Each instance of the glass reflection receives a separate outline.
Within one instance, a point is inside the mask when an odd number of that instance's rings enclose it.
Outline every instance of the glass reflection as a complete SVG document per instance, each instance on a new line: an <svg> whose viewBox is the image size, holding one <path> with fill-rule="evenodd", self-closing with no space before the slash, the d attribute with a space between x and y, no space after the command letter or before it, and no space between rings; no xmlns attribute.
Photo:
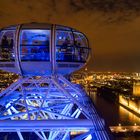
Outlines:
<svg viewBox="0 0 140 140"><path fill-rule="evenodd" d="M86 62L89 52L88 44L86 44L86 39L82 34L77 32L73 33L72 31L62 31L58 30L57 32L56 30L56 59L57 61L74 62Z"/></svg>
<svg viewBox="0 0 140 140"><path fill-rule="evenodd" d="M20 41L21 51L21 60L28 61L49 61L50 59L49 47L50 41L50 30L39 30L35 29L33 30L22 30L21 35Z"/></svg>
<svg viewBox="0 0 140 140"><path fill-rule="evenodd" d="M4 30L6 31L1 31L0 36L0 60L3 61L13 61L15 59L14 50L14 45L15 31L13 30Z"/></svg>

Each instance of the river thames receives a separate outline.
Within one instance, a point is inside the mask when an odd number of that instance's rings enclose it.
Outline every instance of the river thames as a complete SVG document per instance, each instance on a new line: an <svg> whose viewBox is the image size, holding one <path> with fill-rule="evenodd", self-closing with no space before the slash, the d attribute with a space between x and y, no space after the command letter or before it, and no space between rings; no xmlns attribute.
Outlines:
<svg viewBox="0 0 140 140"><path fill-rule="evenodd" d="M101 96L99 96L96 92L92 92L91 91L90 96L96 107L102 118L103 117L105 120L107 125L110 126L118 126L120 124L123 126L128 125L126 126L132 125L130 126L135 125L140 125L140 118L139 118L119 105L119 104L111 102L105 99ZM140 140L140 136L127 135L124 137L118 137L114 139L116 140Z"/></svg>

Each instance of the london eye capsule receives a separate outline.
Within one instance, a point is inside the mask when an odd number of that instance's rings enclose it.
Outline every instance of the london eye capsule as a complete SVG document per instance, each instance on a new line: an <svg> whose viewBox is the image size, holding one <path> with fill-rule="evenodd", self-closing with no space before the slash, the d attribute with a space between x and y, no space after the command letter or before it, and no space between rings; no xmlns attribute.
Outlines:
<svg viewBox="0 0 140 140"><path fill-rule="evenodd" d="M58 25L54 24L38 23L29 23L27 24L23 24L12 26L5 28L1 29L0 34L0 69L3 70L16 73L25 76L37 76L50 75L54 73L63 75L72 73L72 72L77 70L84 66L88 60L89 55L89 51L88 40L84 34L72 28Z"/></svg>

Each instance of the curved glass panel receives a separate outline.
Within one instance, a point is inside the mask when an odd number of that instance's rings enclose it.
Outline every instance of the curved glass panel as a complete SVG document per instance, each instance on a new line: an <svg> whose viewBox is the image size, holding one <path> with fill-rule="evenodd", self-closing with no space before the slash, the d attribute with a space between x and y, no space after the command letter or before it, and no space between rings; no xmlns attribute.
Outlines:
<svg viewBox="0 0 140 140"><path fill-rule="evenodd" d="M67 62L86 62L87 59L89 54L89 50L88 46L87 41L84 35L78 32L74 32L74 33L71 31L57 30L56 33L56 61Z"/></svg>
<svg viewBox="0 0 140 140"><path fill-rule="evenodd" d="M26 61L49 61L50 59L49 45L50 43L50 30L44 30L32 29L30 30L23 30L21 31L20 40L20 44L21 60Z"/></svg>
<svg viewBox="0 0 140 140"><path fill-rule="evenodd" d="M74 42L72 32L70 31L60 31L62 30L56 32L56 60L59 61L72 61L73 59L73 48L74 50L73 46Z"/></svg>
<svg viewBox="0 0 140 140"><path fill-rule="evenodd" d="M15 59L14 48L15 31L16 30L2 30L0 34L0 61L13 61Z"/></svg>
<svg viewBox="0 0 140 140"><path fill-rule="evenodd" d="M79 57L77 58L80 62L81 61L85 62L87 59L89 54L89 50L88 43L86 38L82 33L78 32L75 32L73 33L74 35L75 40L74 43L76 55L77 56Z"/></svg>

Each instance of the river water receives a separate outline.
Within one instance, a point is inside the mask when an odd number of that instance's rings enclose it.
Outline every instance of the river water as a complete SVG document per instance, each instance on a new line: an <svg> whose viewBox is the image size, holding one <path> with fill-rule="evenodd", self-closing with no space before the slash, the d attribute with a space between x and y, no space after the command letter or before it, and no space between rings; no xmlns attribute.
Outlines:
<svg viewBox="0 0 140 140"><path fill-rule="evenodd" d="M105 120L107 125L110 126L116 126L120 124L123 126L124 125L132 125L137 124L135 125L140 125L140 118L139 118L119 105L119 104L111 102L96 94L98 93L95 92L91 92L90 95L91 98L95 105L95 106L100 114ZM140 140L140 136L128 136L124 137L120 137L115 139L116 140Z"/></svg>
<svg viewBox="0 0 140 140"><path fill-rule="evenodd" d="M101 96L97 95L96 92L92 92L91 94L90 92L90 96L94 103L97 109L106 121L106 123L110 126L119 125L117 124L121 123L121 125L134 125L136 123L138 125L140 125L140 118L139 118L119 105L116 102L116 104L105 99Z"/></svg>

